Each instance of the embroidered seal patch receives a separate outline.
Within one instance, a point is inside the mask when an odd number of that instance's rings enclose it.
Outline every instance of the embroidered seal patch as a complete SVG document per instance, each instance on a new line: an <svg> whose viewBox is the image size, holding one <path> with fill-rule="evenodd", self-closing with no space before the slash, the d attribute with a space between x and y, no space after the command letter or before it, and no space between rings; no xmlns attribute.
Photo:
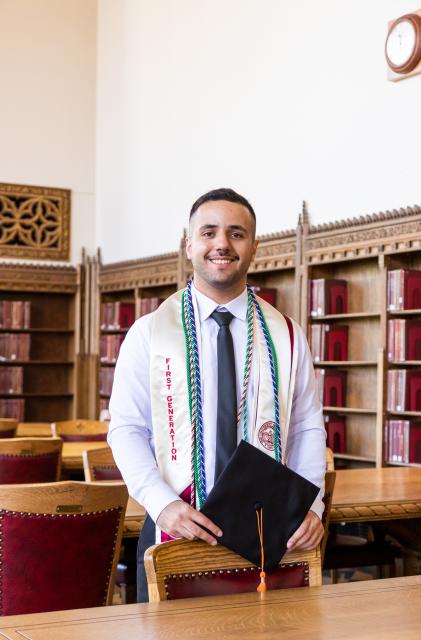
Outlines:
<svg viewBox="0 0 421 640"><path fill-rule="evenodd" d="M275 425L273 421L268 421L263 424L259 429L258 433L258 437L260 442L263 447L270 451L274 451L274 427Z"/></svg>

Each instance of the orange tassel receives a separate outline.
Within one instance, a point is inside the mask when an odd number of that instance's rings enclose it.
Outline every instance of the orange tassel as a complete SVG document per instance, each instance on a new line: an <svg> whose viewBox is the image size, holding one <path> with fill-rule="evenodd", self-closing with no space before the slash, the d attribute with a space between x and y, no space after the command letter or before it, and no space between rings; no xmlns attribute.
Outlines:
<svg viewBox="0 0 421 640"><path fill-rule="evenodd" d="M264 592L267 590L266 579L266 574L264 570L264 554L263 531L263 520L262 507L260 507L260 514L257 508L256 510L257 524L260 543L261 555L261 564L260 579L260 583L257 588L257 592Z"/></svg>

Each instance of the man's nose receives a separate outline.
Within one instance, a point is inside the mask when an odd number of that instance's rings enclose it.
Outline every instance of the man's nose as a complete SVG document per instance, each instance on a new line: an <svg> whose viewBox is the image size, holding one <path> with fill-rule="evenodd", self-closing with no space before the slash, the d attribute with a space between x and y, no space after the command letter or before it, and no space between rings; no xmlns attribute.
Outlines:
<svg viewBox="0 0 421 640"><path fill-rule="evenodd" d="M219 234L215 237L215 246L216 250L223 251L229 251L231 247L230 239L228 238L226 234L223 233Z"/></svg>

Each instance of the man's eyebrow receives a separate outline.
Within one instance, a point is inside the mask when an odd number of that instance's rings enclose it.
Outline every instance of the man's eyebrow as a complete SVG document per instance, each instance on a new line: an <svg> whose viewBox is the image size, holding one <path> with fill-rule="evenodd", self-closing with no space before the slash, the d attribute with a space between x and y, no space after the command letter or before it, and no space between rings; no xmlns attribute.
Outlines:
<svg viewBox="0 0 421 640"><path fill-rule="evenodd" d="M204 224L206 225L202 225L199 229L199 231L206 231L204 230L219 228L219 225L215 224ZM247 233L247 229L245 228L241 225L228 225L227 228L231 230L240 230L246 233Z"/></svg>

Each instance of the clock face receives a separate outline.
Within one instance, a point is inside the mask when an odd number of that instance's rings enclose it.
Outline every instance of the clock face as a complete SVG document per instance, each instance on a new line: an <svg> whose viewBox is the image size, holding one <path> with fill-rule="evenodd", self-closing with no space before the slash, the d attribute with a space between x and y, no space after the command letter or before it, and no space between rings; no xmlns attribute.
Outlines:
<svg viewBox="0 0 421 640"><path fill-rule="evenodd" d="M400 67L409 61L416 45L416 33L414 25L408 20L403 20L395 25L389 33L386 44L386 49L387 57L394 66Z"/></svg>
<svg viewBox="0 0 421 640"><path fill-rule="evenodd" d="M402 74L408 73L416 67L421 59L421 17L417 14L408 14L397 19L390 27L386 41L385 52L388 65L394 72Z"/></svg>

